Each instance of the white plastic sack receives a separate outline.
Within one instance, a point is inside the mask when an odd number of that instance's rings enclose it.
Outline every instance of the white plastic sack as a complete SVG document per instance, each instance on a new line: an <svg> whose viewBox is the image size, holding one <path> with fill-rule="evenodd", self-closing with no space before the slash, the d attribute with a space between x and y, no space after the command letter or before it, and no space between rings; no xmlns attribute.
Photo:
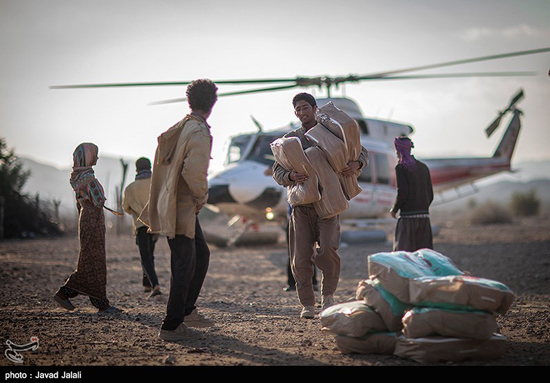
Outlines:
<svg viewBox="0 0 550 383"><path fill-rule="evenodd" d="M436 276L459 275L463 274L449 258L431 249L421 249L415 252L395 251L397 252L384 252L371 255L368 256L368 270L370 279L377 279L388 292L394 295L401 301L405 303L411 303L409 292L409 284L412 279L427 276Z"/></svg>
<svg viewBox="0 0 550 383"><path fill-rule="evenodd" d="M505 314L515 299L513 292L506 286L499 282L483 278L463 275L453 275L451 276L438 276L415 278L410 280L409 288L410 302L416 305L459 309L482 310L501 314Z"/></svg>
<svg viewBox="0 0 550 383"><path fill-rule="evenodd" d="M356 292L356 299L363 299L368 306L373 308L382 319L388 331L392 332L401 330L403 325L402 322L402 318L405 312L411 308L411 306L402 302L383 288L379 281L372 279L368 279L359 282Z"/></svg>
<svg viewBox="0 0 550 383"><path fill-rule="evenodd" d="M403 336L398 336L394 353L397 356L412 359L420 363L434 363L451 361L455 362L469 360L491 360L499 358L505 353L506 337L500 334L494 334L491 338L482 340L453 338L435 336L420 338L407 338Z"/></svg>
<svg viewBox="0 0 550 383"><path fill-rule="evenodd" d="M403 335L408 338L418 338L435 335L458 338L477 339L489 339L497 332L498 328L495 315L484 311L469 311L442 309L436 308L415 307L406 312L402 318L403 326Z"/></svg>
<svg viewBox="0 0 550 383"><path fill-rule="evenodd" d="M319 315L322 331L331 333L335 335L343 335L353 337L360 337L372 331L386 331L384 323L378 314L373 309L366 305L364 301L352 301L331 306L323 310Z"/></svg>
<svg viewBox="0 0 550 383"><path fill-rule="evenodd" d="M391 355L394 353L396 344L396 333L380 332L378 333L370 333L361 337L352 337L341 335L337 335L335 339L337 347L341 352L343 354L362 354L385 355Z"/></svg>

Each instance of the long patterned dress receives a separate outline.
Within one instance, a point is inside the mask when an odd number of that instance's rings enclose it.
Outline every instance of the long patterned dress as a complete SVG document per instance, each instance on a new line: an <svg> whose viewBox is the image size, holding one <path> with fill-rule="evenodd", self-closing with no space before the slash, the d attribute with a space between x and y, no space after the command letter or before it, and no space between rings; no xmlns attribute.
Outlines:
<svg viewBox="0 0 550 383"><path fill-rule="evenodd" d="M107 271L106 266L105 233L106 233L103 207L105 200L103 187L95 177L91 166L96 164L98 157L98 149L96 145L91 143L83 143L78 146L73 154L73 170L70 181L76 196L79 213L79 235L80 249L77 268L68 278L60 290L67 298L72 298L80 294L87 295L95 307L102 311L110 307L106 294Z"/></svg>
<svg viewBox="0 0 550 383"><path fill-rule="evenodd" d="M77 267L75 271L70 275L61 290L67 297L72 298L79 294L87 295L94 306L101 310L110 306L106 293L107 274L106 263L105 238L105 226L103 209L94 205L87 200L83 200L79 208L80 213L79 220L79 235L80 249Z"/></svg>

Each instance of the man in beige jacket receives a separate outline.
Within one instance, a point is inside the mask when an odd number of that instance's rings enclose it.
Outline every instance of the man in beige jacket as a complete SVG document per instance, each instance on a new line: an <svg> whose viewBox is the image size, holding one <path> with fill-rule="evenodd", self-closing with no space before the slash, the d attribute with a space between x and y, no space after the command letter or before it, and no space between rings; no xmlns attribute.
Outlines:
<svg viewBox="0 0 550 383"><path fill-rule="evenodd" d="M127 186L124 192L122 206L123 210L128 214L132 216L132 223L134 234L140 255L143 274L142 282L145 292L149 292L151 298L162 294L160 288L159 281L155 270L154 259L154 249L159 235L148 233L148 227L142 222L138 218L143 209L148 202L151 182L151 163L148 158L142 157L135 162L136 170L135 180Z"/></svg>
<svg viewBox="0 0 550 383"><path fill-rule="evenodd" d="M139 218L148 225L150 233L166 235L171 252L171 285L167 308L167 313L160 330L159 337L164 340L175 341L188 339L194 335L187 327L206 327L213 324L197 312L195 305L208 269L210 252L201 229L197 215L207 200L208 194L207 175L211 152L212 138L207 120L217 99L217 87L210 80L202 79L191 82L186 93L191 113L158 137L158 144L155 156L149 201Z"/></svg>

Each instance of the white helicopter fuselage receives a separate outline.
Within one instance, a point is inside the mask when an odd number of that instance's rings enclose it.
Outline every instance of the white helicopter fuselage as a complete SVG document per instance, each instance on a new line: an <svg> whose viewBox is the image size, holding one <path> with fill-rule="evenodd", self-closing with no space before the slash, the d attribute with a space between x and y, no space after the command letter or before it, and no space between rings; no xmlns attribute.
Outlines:
<svg viewBox="0 0 550 383"><path fill-rule="evenodd" d="M275 221L286 222L289 210L285 187L278 185L273 179L269 171L275 161L270 146L271 142L299 126L292 124L280 130L239 135L232 138L227 145L225 167L220 171L209 175L209 195L207 206L212 210L224 213L230 216L240 216L256 222ZM414 129L409 125L386 121L364 118L356 103L348 99L323 99L317 101L321 107L324 103L330 101L357 121L361 131L361 144L369 151L369 164L362 171L358 179L362 192L349 201L349 208L340 214L341 220L367 220L387 217L397 192L394 169L398 159L393 149L393 141L396 136L410 134ZM492 157L482 158L465 158L427 159L423 160L430 170L434 192L440 192L473 182L478 179L500 172L510 170L510 163L521 126L520 119L521 111L515 109L509 125Z"/></svg>
<svg viewBox="0 0 550 383"><path fill-rule="evenodd" d="M298 128L298 125L291 125L276 131L240 135L232 138L226 147L225 168L209 176L209 201L207 206L213 210L222 212L230 216L240 215L256 221L275 220L286 220L289 209L285 187L278 185L268 173L274 160L269 144L291 130ZM360 128L362 145L369 151L369 165L358 179L362 192L349 202L350 206L341 216L342 219L382 218L387 213L396 195L396 185L393 171L397 158L390 145L394 137L402 134L407 135L412 132L412 126L386 121L364 118L356 103L348 99L319 99L317 105L321 106L330 101L357 120Z"/></svg>

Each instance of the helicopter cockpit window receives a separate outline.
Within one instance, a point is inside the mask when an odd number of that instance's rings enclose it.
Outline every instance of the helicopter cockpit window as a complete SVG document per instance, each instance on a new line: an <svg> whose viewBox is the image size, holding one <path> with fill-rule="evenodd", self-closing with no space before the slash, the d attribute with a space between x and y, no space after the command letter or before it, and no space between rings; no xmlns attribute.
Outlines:
<svg viewBox="0 0 550 383"><path fill-rule="evenodd" d="M358 177L358 181L360 182L371 183L372 181L372 161L369 161L369 163L366 168L364 168L361 172L360 176Z"/></svg>
<svg viewBox="0 0 550 383"><path fill-rule="evenodd" d="M278 136L259 135L256 140L249 155L245 159L259 162L267 165L272 166L275 161L275 158L272 152L270 145L272 142L278 138Z"/></svg>
<svg viewBox="0 0 550 383"><path fill-rule="evenodd" d="M377 178L377 184L390 184L391 173L389 161L386 155L382 154L375 154L375 163Z"/></svg>
<svg viewBox="0 0 550 383"><path fill-rule="evenodd" d="M368 135L369 134L368 127L365 121L363 120L357 120L357 122L360 128L361 132Z"/></svg>
<svg viewBox="0 0 550 383"><path fill-rule="evenodd" d="M249 135L245 136L239 136L234 138L230 141L226 151L225 165L240 161L250 139Z"/></svg>

